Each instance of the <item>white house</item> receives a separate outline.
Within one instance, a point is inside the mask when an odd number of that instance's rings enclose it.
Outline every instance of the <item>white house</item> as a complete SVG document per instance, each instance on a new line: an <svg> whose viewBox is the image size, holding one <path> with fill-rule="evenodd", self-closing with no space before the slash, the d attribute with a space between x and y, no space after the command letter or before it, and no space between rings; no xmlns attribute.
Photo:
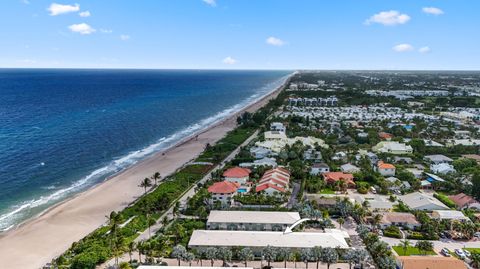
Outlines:
<svg viewBox="0 0 480 269"><path fill-rule="evenodd" d="M300 216L298 212L265 211L218 211L214 210L210 212L206 225L208 230L235 230L268 231L284 231L289 226L300 220Z"/></svg>
<svg viewBox="0 0 480 269"><path fill-rule="evenodd" d="M413 148L409 145L408 145L394 141L381 141L371 149L376 152L381 153L400 154L398 155L405 154L409 154L413 153Z"/></svg>
<svg viewBox="0 0 480 269"><path fill-rule="evenodd" d="M387 163L382 162L384 161L379 161L376 168L377 168L377 170L382 176L386 177L395 176L396 169L394 165Z"/></svg>
<svg viewBox="0 0 480 269"><path fill-rule="evenodd" d="M311 168L310 173L312 175L318 175L324 173L330 172L330 170L328 165L324 163L314 163Z"/></svg>
<svg viewBox="0 0 480 269"><path fill-rule="evenodd" d="M361 169L358 167L349 163L345 164L342 164L340 168L342 172L347 173L355 173L360 171Z"/></svg>
<svg viewBox="0 0 480 269"><path fill-rule="evenodd" d="M416 192L405 195L397 197L406 205L410 208L414 210L422 210L426 211L439 210L448 210L449 208L445 205L435 198L433 197L420 192Z"/></svg>
<svg viewBox="0 0 480 269"><path fill-rule="evenodd" d="M277 122L273 122L272 124L271 122L270 129L272 131L276 131L285 133L286 132L286 128L283 123Z"/></svg>
<svg viewBox="0 0 480 269"><path fill-rule="evenodd" d="M445 174L452 173L456 172L455 167L454 169L453 165L446 163L441 163L439 164L433 164L430 166L430 170L435 173L440 174Z"/></svg>
<svg viewBox="0 0 480 269"><path fill-rule="evenodd" d="M223 176L226 181L237 183L244 186L249 179L249 175L251 172L249 169L240 167L234 167L228 169L224 171Z"/></svg>
<svg viewBox="0 0 480 269"><path fill-rule="evenodd" d="M208 188L208 192L212 195L211 202L212 203L219 202L226 205L230 205L233 201L233 197L237 194L237 189L238 191L239 184L237 183L226 181L220 181L222 182L217 182L212 185Z"/></svg>

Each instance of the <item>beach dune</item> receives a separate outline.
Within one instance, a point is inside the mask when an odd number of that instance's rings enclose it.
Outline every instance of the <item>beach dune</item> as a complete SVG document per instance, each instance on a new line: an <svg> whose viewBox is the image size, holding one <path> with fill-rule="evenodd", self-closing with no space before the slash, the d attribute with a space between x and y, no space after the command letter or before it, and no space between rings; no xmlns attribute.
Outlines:
<svg viewBox="0 0 480 269"><path fill-rule="evenodd" d="M113 211L119 211L143 194L143 189L138 187L141 179L148 177L157 171L164 175L170 174L200 154L208 143L213 144L236 126L236 117L244 111L254 112L278 94L282 87L275 91L248 107L198 134L198 138L192 137L163 152L158 153L116 175L110 179L51 208L39 216L0 236L0 268L14 268L19 269L40 268L65 251L74 242L79 240L106 222L106 215Z"/></svg>

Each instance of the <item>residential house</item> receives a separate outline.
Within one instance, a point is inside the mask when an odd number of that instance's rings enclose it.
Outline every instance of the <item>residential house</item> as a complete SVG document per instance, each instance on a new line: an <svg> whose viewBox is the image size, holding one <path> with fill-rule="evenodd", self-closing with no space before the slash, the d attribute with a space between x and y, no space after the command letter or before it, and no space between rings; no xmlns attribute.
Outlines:
<svg viewBox="0 0 480 269"><path fill-rule="evenodd" d="M465 154L467 155L462 155L463 158L471 159L476 161L478 165L479 163L480 165L480 155L474 154Z"/></svg>
<svg viewBox="0 0 480 269"><path fill-rule="evenodd" d="M249 175L251 172L251 170L246 168L238 167L234 167L228 169L224 171L223 176L226 181L237 183L241 185L245 185L249 179Z"/></svg>
<svg viewBox="0 0 480 269"><path fill-rule="evenodd" d="M383 176L389 177L390 176L395 176L396 169L394 165L387 163L382 162L384 161L379 161L376 167L376 170Z"/></svg>
<svg viewBox="0 0 480 269"><path fill-rule="evenodd" d="M470 221L470 219L464 215L461 211L453 210L433 210L431 214L432 219L443 220L455 220L463 222Z"/></svg>
<svg viewBox="0 0 480 269"><path fill-rule="evenodd" d="M396 155L409 154L413 153L413 149L410 145L406 145L406 144L394 141L381 141L371 149L374 151L380 153L388 153Z"/></svg>
<svg viewBox="0 0 480 269"><path fill-rule="evenodd" d="M360 168L356 166L351 164L352 163L348 163L346 164L342 164L340 168L342 172L347 173L355 173L360 171L361 170Z"/></svg>
<svg viewBox="0 0 480 269"><path fill-rule="evenodd" d="M410 213L398 212L389 212L382 214L382 218L380 222L380 227L383 229L393 225L393 226L404 227L413 230L421 226L420 222L418 221L414 215Z"/></svg>
<svg viewBox="0 0 480 269"><path fill-rule="evenodd" d="M450 158L444 155L438 154L434 155L428 155L424 156L424 160L429 163L435 165L442 164L444 163L449 164L453 163L453 160Z"/></svg>
<svg viewBox="0 0 480 269"><path fill-rule="evenodd" d="M441 163L439 164L433 164L430 166L430 170L435 173L440 174L442 174L455 173L456 171L452 164L445 163Z"/></svg>
<svg viewBox="0 0 480 269"><path fill-rule="evenodd" d="M272 195L282 193L286 193L289 186L290 179L290 175L289 171L283 168L277 167L277 168L266 171L258 183L255 190L257 192L263 192L268 195Z"/></svg>
<svg viewBox="0 0 480 269"><path fill-rule="evenodd" d="M341 181L345 181L347 185L348 188L354 188L356 185L354 181L354 178L352 174L340 172L326 172L328 173L323 173L324 180L329 184L330 184L334 185L336 182Z"/></svg>
<svg viewBox="0 0 480 269"><path fill-rule="evenodd" d="M379 132L378 134L379 138L383 140L390 141L393 137L393 135L389 133L383 132Z"/></svg>
<svg viewBox="0 0 480 269"><path fill-rule="evenodd" d="M283 123L277 122L273 122L272 124L271 122L270 129L272 131L282 132L284 133L286 132L286 128Z"/></svg>
<svg viewBox="0 0 480 269"><path fill-rule="evenodd" d="M317 175L325 173L330 172L329 166L325 163L314 163L311 168L310 170L310 174L313 175Z"/></svg>
<svg viewBox="0 0 480 269"><path fill-rule="evenodd" d="M266 148L260 147L252 147L250 150L251 155L255 158L258 159L262 159L269 156L273 155L271 150Z"/></svg>
<svg viewBox="0 0 480 269"><path fill-rule="evenodd" d="M480 202L468 195L463 193L459 193L459 194L449 196L449 199L453 201L457 206L457 208L463 210L468 208L480 211Z"/></svg>
<svg viewBox="0 0 480 269"><path fill-rule="evenodd" d="M217 182L212 185L208 188L208 192L212 195L211 202L214 203L218 201L222 203L222 204L229 205L233 202L233 198L236 194L240 184L232 182L226 181L220 181L222 182Z"/></svg>
<svg viewBox="0 0 480 269"><path fill-rule="evenodd" d="M274 131L268 131L264 133L265 140L268 141L275 141L280 140L287 139L287 137L285 133L284 132Z"/></svg>
<svg viewBox="0 0 480 269"><path fill-rule="evenodd" d="M271 158L265 157L265 158L257 160L253 160L255 161L252 163L240 163L239 166L242 167L246 168L251 167L260 167L258 166L270 167L274 168L277 167L277 163L275 158Z"/></svg>
<svg viewBox="0 0 480 269"><path fill-rule="evenodd" d="M420 192L416 192L408 194L402 196L398 196L399 201L400 200L411 209L414 210L432 211L435 210L449 210L448 206L445 205L435 198L424 193Z"/></svg>

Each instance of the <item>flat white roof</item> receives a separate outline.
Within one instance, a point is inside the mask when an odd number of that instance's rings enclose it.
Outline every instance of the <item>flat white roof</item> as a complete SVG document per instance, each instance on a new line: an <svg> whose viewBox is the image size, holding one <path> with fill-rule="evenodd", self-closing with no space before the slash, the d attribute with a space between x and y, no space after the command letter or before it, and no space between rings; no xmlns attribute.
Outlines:
<svg viewBox="0 0 480 269"><path fill-rule="evenodd" d="M273 247L294 248L312 248L316 246L331 247L350 248L341 233L294 232L286 234L282 232L258 231L234 231L212 230L195 230L192 235L189 242L189 247L208 246L233 247L239 246L250 247L265 247L269 245Z"/></svg>
<svg viewBox="0 0 480 269"><path fill-rule="evenodd" d="M301 219L298 212L290 212L268 211L211 211L208 218L207 223L254 223L277 224L292 224Z"/></svg>
<svg viewBox="0 0 480 269"><path fill-rule="evenodd" d="M434 210L433 212L437 214L440 219L454 219L465 220L469 219L460 211L454 210Z"/></svg>

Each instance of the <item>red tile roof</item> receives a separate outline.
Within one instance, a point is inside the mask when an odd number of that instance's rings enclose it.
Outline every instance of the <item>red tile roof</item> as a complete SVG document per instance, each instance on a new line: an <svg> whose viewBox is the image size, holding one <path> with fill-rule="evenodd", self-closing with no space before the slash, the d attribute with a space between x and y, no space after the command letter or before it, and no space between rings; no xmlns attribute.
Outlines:
<svg viewBox="0 0 480 269"><path fill-rule="evenodd" d="M382 162L384 161L379 161L378 164L378 168L381 169L395 169L395 166L391 164L387 163Z"/></svg>
<svg viewBox="0 0 480 269"><path fill-rule="evenodd" d="M226 170L223 174L224 177L233 178L241 178L248 177L251 172L249 169L245 168L238 167L234 167Z"/></svg>
<svg viewBox="0 0 480 269"><path fill-rule="evenodd" d="M346 181L348 185L355 185L355 183L353 180L354 178L352 174L345 173L341 172L326 172L328 173L323 173L323 176L326 181L330 183L334 183L337 181L342 180Z"/></svg>
<svg viewBox="0 0 480 269"><path fill-rule="evenodd" d="M261 184L256 187L256 192L259 192L265 190L269 188L272 188L281 192L286 192L286 190L285 189L278 186L274 184L268 183L263 183L265 184Z"/></svg>
<svg viewBox="0 0 480 269"><path fill-rule="evenodd" d="M455 204L461 208L465 207L467 205L474 203L479 203L474 198L466 194L462 193L459 194L450 196L449 197Z"/></svg>
<svg viewBox="0 0 480 269"><path fill-rule="evenodd" d="M219 194L224 194L235 193L237 190L240 184L226 181L221 181L223 182L217 182L212 185L208 188L208 192L210 193Z"/></svg>
<svg viewBox="0 0 480 269"><path fill-rule="evenodd" d="M377 135L381 138L384 139L390 139L394 136L393 135L385 132L381 132Z"/></svg>

